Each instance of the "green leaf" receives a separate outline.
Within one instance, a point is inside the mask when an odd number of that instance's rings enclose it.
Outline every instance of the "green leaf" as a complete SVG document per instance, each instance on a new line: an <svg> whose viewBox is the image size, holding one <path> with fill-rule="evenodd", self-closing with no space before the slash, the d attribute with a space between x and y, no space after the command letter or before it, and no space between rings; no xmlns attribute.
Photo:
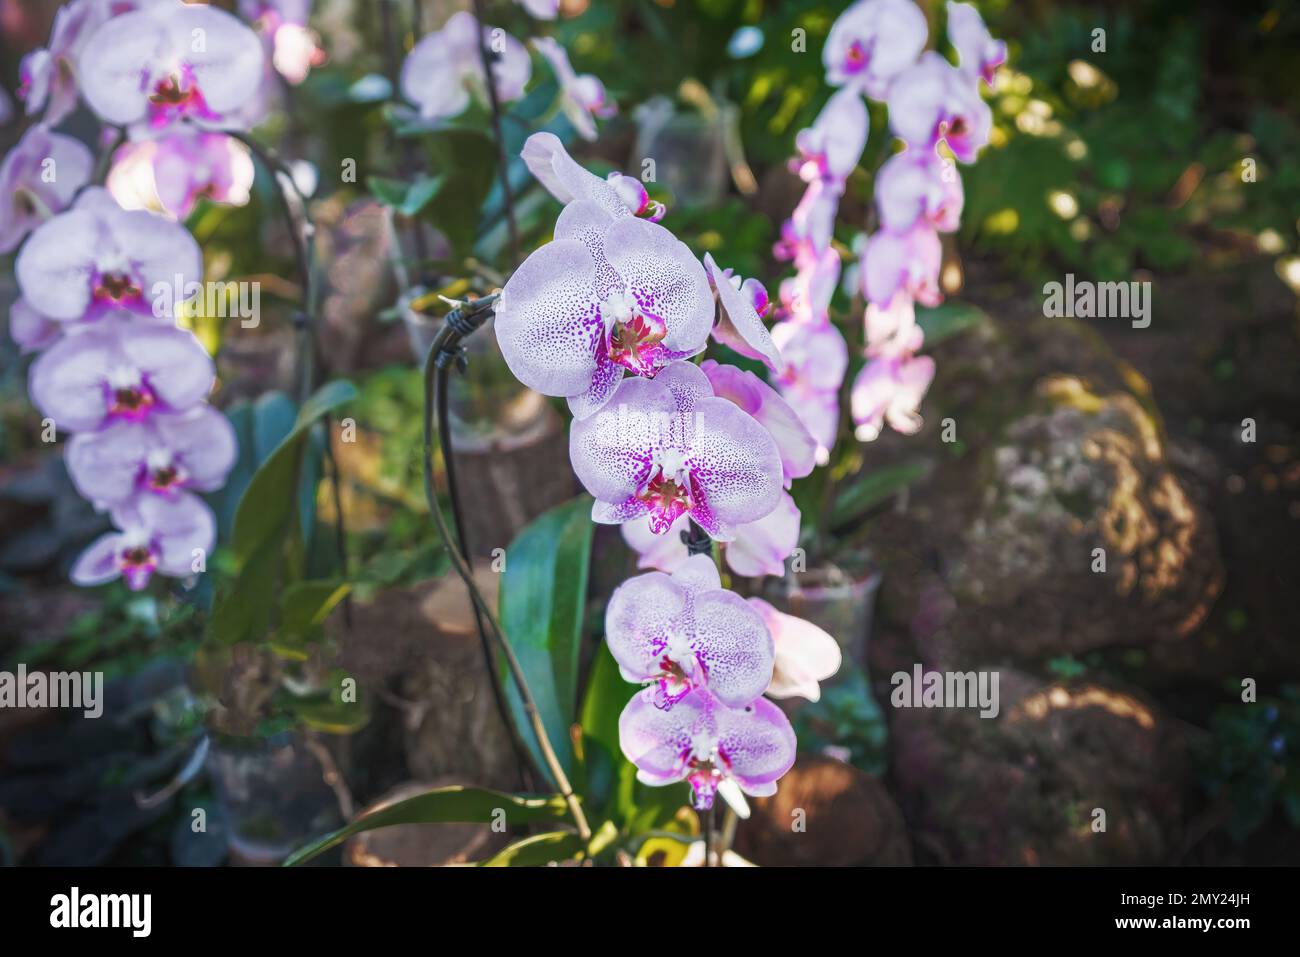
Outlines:
<svg viewBox="0 0 1300 957"><path fill-rule="evenodd" d="M283 866L296 866L341 843L354 834L379 828L402 824L466 822L491 823L495 812L503 812L506 825L519 826L540 822L564 820L567 814L566 803L561 795L535 796L515 795L488 789L451 786L431 790L372 810L342 828L324 836L296 851L286 859Z"/></svg>
<svg viewBox="0 0 1300 957"><path fill-rule="evenodd" d="M220 643L229 644L260 638L270 629L278 582L278 574L283 561L279 540L271 538L244 561L232 588L215 606L209 628L211 636Z"/></svg>
<svg viewBox="0 0 1300 957"><path fill-rule="evenodd" d="M930 466L921 462L913 462L869 471L862 477L839 491L832 512L832 526L841 525L852 521L867 511L928 474Z"/></svg>
<svg viewBox="0 0 1300 957"><path fill-rule="evenodd" d="M583 841L576 833L569 831L554 831L531 836L513 843L491 858L481 862L479 866L494 867L546 866L551 863L579 858L585 851Z"/></svg>
<svg viewBox="0 0 1300 957"><path fill-rule="evenodd" d="M582 496L543 514L523 530L507 549L499 599L499 615L503 631L519 660L553 748L567 773L572 767L572 748L568 730L575 721L578 669L583 617L586 601L593 524L590 518L591 498ZM503 677L520 732L544 768L520 700L503 662Z"/></svg>
<svg viewBox="0 0 1300 957"><path fill-rule="evenodd" d="M618 719L637 688L623 679L606 643L602 641L589 670L581 715L588 794L592 803L607 816L626 822L631 816L635 772L622 753L619 743Z"/></svg>
<svg viewBox="0 0 1300 957"><path fill-rule="evenodd" d="M290 503L297 501L296 488L301 467L303 443L311 426L329 411L354 399L358 395L355 386L346 380L335 380L321 387L302 407L292 428L258 469L241 498L235 518L232 546L237 563L242 567L263 544L284 534L292 513Z"/></svg>
<svg viewBox="0 0 1300 957"><path fill-rule="evenodd" d="M289 714L312 730L329 734L342 735L355 733L365 727L371 716L367 697L357 695L355 679L342 669L334 669L326 676L320 689L311 693L300 695L282 694L277 701L285 713ZM351 682L352 700L344 700L345 679Z"/></svg>
<svg viewBox="0 0 1300 957"><path fill-rule="evenodd" d="M403 216L413 217L419 214L438 194L446 182L445 177L439 176L429 177L423 176L413 182L383 177L369 177L366 182L372 194L382 203L390 207Z"/></svg>
<svg viewBox="0 0 1300 957"><path fill-rule="evenodd" d="M989 317L982 309L967 302L948 300L936 307L917 307L916 312L916 321L925 334L925 346L932 346L953 335L989 321Z"/></svg>
<svg viewBox="0 0 1300 957"><path fill-rule="evenodd" d="M351 588L350 583L335 581L306 581L290 583L284 590L281 606L279 641L287 643L300 643L314 636L330 613L349 592Z"/></svg>

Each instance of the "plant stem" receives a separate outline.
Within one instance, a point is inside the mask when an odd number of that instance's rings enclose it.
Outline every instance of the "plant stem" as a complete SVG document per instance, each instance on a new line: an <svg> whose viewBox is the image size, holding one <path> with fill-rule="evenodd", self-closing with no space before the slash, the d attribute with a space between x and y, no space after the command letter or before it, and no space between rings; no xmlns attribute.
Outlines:
<svg viewBox="0 0 1300 957"><path fill-rule="evenodd" d="M451 535L437 498L433 477L433 437L436 396L445 356L454 357L461 338L471 333L488 318L499 294L494 294L453 310L437 334L425 359L424 382L424 485L430 511L453 566L466 586L472 601L506 662L540 752L549 772L565 801L580 837L585 841L591 838L591 829L550 741L519 661L473 579L472 569Z"/></svg>
<svg viewBox="0 0 1300 957"><path fill-rule="evenodd" d="M492 70L493 56L484 37L483 5L482 0L474 0L473 4L475 17L478 22L479 52L490 107L494 137L497 146L500 179L511 247L511 270L518 265L520 256L519 238L514 208L513 193L509 179L507 154L502 133L501 106Z"/></svg>
<svg viewBox="0 0 1300 957"><path fill-rule="evenodd" d="M293 245L296 268L302 288L301 310L295 314L294 320L299 336L298 403L300 408L311 395L318 361L318 344L316 340L316 288L313 278L312 265L314 257L316 228L312 218L308 199L300 190L287 164L273 151L244 132L232 131L228 134L245 145L272 177L279 206ZM335 544L340 568L344 577L348 575L349 561L346 539L346 529L337 463L334 457L331 437L326 435L325 444L336 510ZM350 593L343 600L345 623L350 630L353 622L352 602ZM297 202L301 223L295 214L290 194L291 190Z"/></svg>

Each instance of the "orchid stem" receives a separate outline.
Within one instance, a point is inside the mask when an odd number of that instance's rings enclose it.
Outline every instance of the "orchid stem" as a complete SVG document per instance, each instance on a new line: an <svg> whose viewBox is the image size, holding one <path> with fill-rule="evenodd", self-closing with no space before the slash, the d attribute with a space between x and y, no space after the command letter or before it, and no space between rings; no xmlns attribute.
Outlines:
<svg viewBox="0 0 1300 957"><path fill-rule="evenodd" d="M245 133L230 130L229 135L245 145L272 177L279 206L293 245L296 268L301 285L301 308L293 317L299 336L298 402L300 409L312 393L318 356L318 344L316 338L316 286L313 280L312 266L314 258L316 229L311 213L308 198L300 189L288 165L272 150ZM325 438L325 453L329 466L336 513L335 545L341 573L346 579L349 567L345 519L341 494L339 469L333 453L332 439L328 434ZM343 598L345 623L351 630L353 617L351 594ZM299 215L295 215L291 191L297 202Z"/></svg>
<svg viewBox="0 0 1300 957"><path fill-rule="evenodd" d="M565 801L581 839L589 842L592 833L585 815L550 741L520 663L474 580L471 566L450 532L438 501L433 478L433 462L436 395L443 384L443 366L456 356L460 340L483 324L492 313L499 294L494 294L462 305L448 315L436 336L424 361L424 485L430 511L453 566L466 586L472 602L506 663L546 767ZM496 670L492 667L491 674L495 681Z"/></svg>
<svg viewBox="0 0 1300 957"><path fill-rule="evenodd" d="M514 206L513 192L509 179L508 158L502 131L502 111L492 69L493 57L483 36L483 0L474 0L473 7L479 30L479 50L490 107L494 137L498 152L499 172L511 248L511 270L518 265L520 254L519 238Z"/></svg>

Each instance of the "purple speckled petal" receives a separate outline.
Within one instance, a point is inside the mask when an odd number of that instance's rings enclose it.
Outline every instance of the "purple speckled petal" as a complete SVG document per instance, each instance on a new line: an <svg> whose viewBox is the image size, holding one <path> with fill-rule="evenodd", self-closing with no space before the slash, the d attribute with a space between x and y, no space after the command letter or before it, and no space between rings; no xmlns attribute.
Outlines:
<svg viewBox="0 0 1300 957"><path fill-rule="evenodd" d="M112 422L102 429L73 436L66 447L65 462L69 475L79 494L95 503L120 503L135 494L137 481L145 464L150 446L147 428L143 423L127 421Z"/></svg>
<svg viewBox="0 0 1300 957"><path fill-rule="evenodd" d="M625 680L639 683L654 679L660 674L662 661L672 642L690 638L687 634L675 639L675 634L686 629L687 593L667 575L659 572L651 572L628 579L615 590L608 604L605 621L606 642Z"/></svg>
<svg viewBox="0 0 1300 957"><path fill-rule="evenodd" d="M687 462L693 487L697 486L728 539L728 527L757 520L771 512L778 502L782 483L781 459L774 440L759 422L725 399L711 398L700 400L695 409L695 427Z"/></svg>
<svg viewBox="0 0 1300 957"><path fill-rule="evenodd" d="M728 766L729 774L746 793L758 796L771 792L768 787L786 773L794 763L796 751L796 738L789 721L776 705L764 698L758 698L744 708L716 708L715 715L719 753Z"/></svg>
<svg viewBox="0 0 1300 957"><path fill-rule="evenodd" d="M215 370L212 360L191 332L171 326L131 323L119 332L120 350L128 363L145 374L150 386L162 401L173 411L186 410L204 400L215 382Z"/></svg>
<svg viewBox="0 0 1300 957"><path fill-rule="evenodd" d="M679 700L671 709L661 709L654 704L655 688L636 693L619 717L620 746L623 753L638 769L638 780L653 786L661 786L684 780L689 770L688 764L698 745L702 745L706 757L711 748L714 721L712 713L716 705L706 691L695 690Z"/></svg>
<svg viewBox="0 0 1300 957"><path fill-rule="evenodd" d="M624 376L624 367L611 361L604 350L596 353L596 366L586 390L580 394L568 396L567 401L571 412L575 419L581 420L589 418L605 406L616 392Z"/></svg>
<svg viewBox="0 0 1300 957"><path fill-rule="evenodd" d="M548 243L531 254L506 283L496 310L495 331L505 360L516 377L526 385L548 396L575 396L587 391L598 368L596 354L603 346L604 324L592 292L596 266L588 249L578 241L565 239Z"/></svg>
<svg viewBox="0 0 1300 957"><path fill-rule="evenodd" d="M694 596L704 592L720 590L722 586L720 574L713 560L707 554L699 554L689 557L673 574L673 581L686 592Z"/></svg>
<svg viewBox="0 0 1300 957"><path fill-rule="evenodd" d="M771 681L774 657L773 643L761 616L738 595L719 589L701 591L693 596L694 637L692 645L707 674L707 686L718 700L731 707L742 707L761 695Z"/></svg>
<svg viewBox="0 0 1300 957"><path fill-rule="evenodd" d="M713 388L708 378L700 367L688 362L675 362L663 370L656 378L659 384L667 388L671 394L675 409L679 416L690 417L700 401L714 396Z"/></svg>
<svg viewBox="0 0 1300 957"><path fill-rule="evenodd" d="M706 343L713 324L714 302L704 269L687 246L658 224L627 216L612 224L604 236L605 255L612 268L624 281L640 307L663 322L666 330L663 343L667 349L692 354Z"/></svg>
<svg viewBox="0 0 1300 957"><path fill-rule="evenodd" d="M598 524L620 525L638 520L647 515L650 510L650 505L638 498L630 496L619 502L607 502L598 500L593 503L592 514L592 521Z"/></svg>
<svg viewBox="0 0 1300 957"><path fill-rule="evenodd" d="M798 544L801 521L801 514L792 497L787 492L782 492L779 504L769 515L760 520L737 527L734 540L725 547L725 558L728 566L737 574L747 577L758 577L764 575L784 576L785 570L784 562Z"/></svg>
<svg viewBox="0 0 1300 957"><path fill-rule="evenodd" d="M99 585L117 578L121 573L117 563L118 550L124 540L120 532L111 532L101 536L83 551L74 563L69 576L73 583L85 587Z"/></svg>
<svg viewBox="0 0 1300 957"><path fill-rule="evenodd" d="M570 157L559 138L548 132L531 134L520 153L530 171L555 198L566 204L578 200L590 200L611 216L617 218L630 217L630 212L615 189L604 180L585 169Z"/></svg>
<svg viewBox="0 0 1300 957"><path fill-rule="evenodd" d="M766 327L756 311L752 300L735 287L727 275L706 251L704 258L705 269L717 293L721 309L720 321L712 330L715 339L751 358L759 358L776 371L781 372L784 363Z"/></svg>
<svg viewBox="0 0 1300 957"><path fill-rule="evenodd" d="M640 491L650 476L654 452L662 440L666 422L670 422L676 409L671 391L657 380L632 378L622 381L612 401L593 417L572 422L570 437L570 459L575 472L587 491L602 502L620 504Z"/></svg>

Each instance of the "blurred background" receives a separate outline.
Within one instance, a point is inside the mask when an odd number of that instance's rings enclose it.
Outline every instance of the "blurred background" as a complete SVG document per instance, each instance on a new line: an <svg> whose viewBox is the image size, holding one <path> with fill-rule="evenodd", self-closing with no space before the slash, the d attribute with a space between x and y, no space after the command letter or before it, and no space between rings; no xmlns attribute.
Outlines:
<svg viewBox="0 0 1300 957"><path fill-rule="evenodd" d="M823 623L847 648L847 665L819 702L794 709L801 760L737 834L736 851L765 864L1259 864L1300 862L1300 107L1300 6L1285 0L977 3L1011 54L988 98L996 118L991 147L962 172L967 202L960 232L944 238L944 304L924 319L937 370L919 434L858 443L846 422L828 465L797 485L809 572L754 586L776 604ZM364 708L286 691L285 656L242 646L214 651L204 637L205 610L230 563L219 554L196 589L77 588L66 581L70 561L107 524L72 488L26 394L27 361L7 339L0 347L0 666L101 671L109 681L103 721L38 710L0 710L0 860L10 864L268 864L377 799L427 781L517 788L514 752L483 678L471 613L431 531L420 479L423 320L400 302L404 279L431 289L489 288L498 281L508 238L492 143L470 127L397 148L401 115L388 108L394 59L459 5L316 0L310 21L325 55L301 84L282 87L262 134L311 181L323 276L321 371L357 382L356 441L333 441L342 482L306 482L310 550L328 553L341 500L352 559L354 628L332 616L295 669L356 677ZM680 239L774 290L789 270L770 250L804 186L785 164L826 99L820 44L845 4L762 0L565 0L553 28L580 71L599 75L621 110L577 156L599 172L658 164L651 190ZM197 315L192 326L219 361L219 403L236 424L246 459L213 502L225 534L251 470L291 420L293 256L267 177L259 174L244 205L199 204L186 222L203 246L208 277L262 281L264 320L256 331ZM573 490L562 418L552 406L518 390L484 336L453 401L471 539L484 556ZM375 833L340 852L350 865L451 863L482 858L499 836L475 824ZM933 670L998 670L1002 713L890 708L890 675L920 662ZM1152 283L1152 321L1043 318L1043 287L1067 276ZM0 84L13 96L21 55L46 42L57 3L0 0ZM872 177L891 140L873 103L871 140L842 204L835 240L847 259L867 223ZM635 565L616 530L599 529L594 546L584 654L596 654L607 594ZM571 139L550 73L541 68L504 127L511 154L542 123ZM422 167L458 176L458 187L408 223L384 201L386 180ZM517 161L509 166L524 249L545 240L557 207ZM854 351L862 345L861 306L839 291L832 312ZM498 1L485 14L519 36L529 29L521 8ZM83 110L62 127L94 144L95 126ZM0 306L16 296L10 258L0 260ZM808 833L790 833L792 808L808 811ZM0 150L20 134L16 117L0 128ZM1090 570L1098 545L1107 549L1107 574ZM806 30L808 53L791 53L794 30Z"/></svg>

